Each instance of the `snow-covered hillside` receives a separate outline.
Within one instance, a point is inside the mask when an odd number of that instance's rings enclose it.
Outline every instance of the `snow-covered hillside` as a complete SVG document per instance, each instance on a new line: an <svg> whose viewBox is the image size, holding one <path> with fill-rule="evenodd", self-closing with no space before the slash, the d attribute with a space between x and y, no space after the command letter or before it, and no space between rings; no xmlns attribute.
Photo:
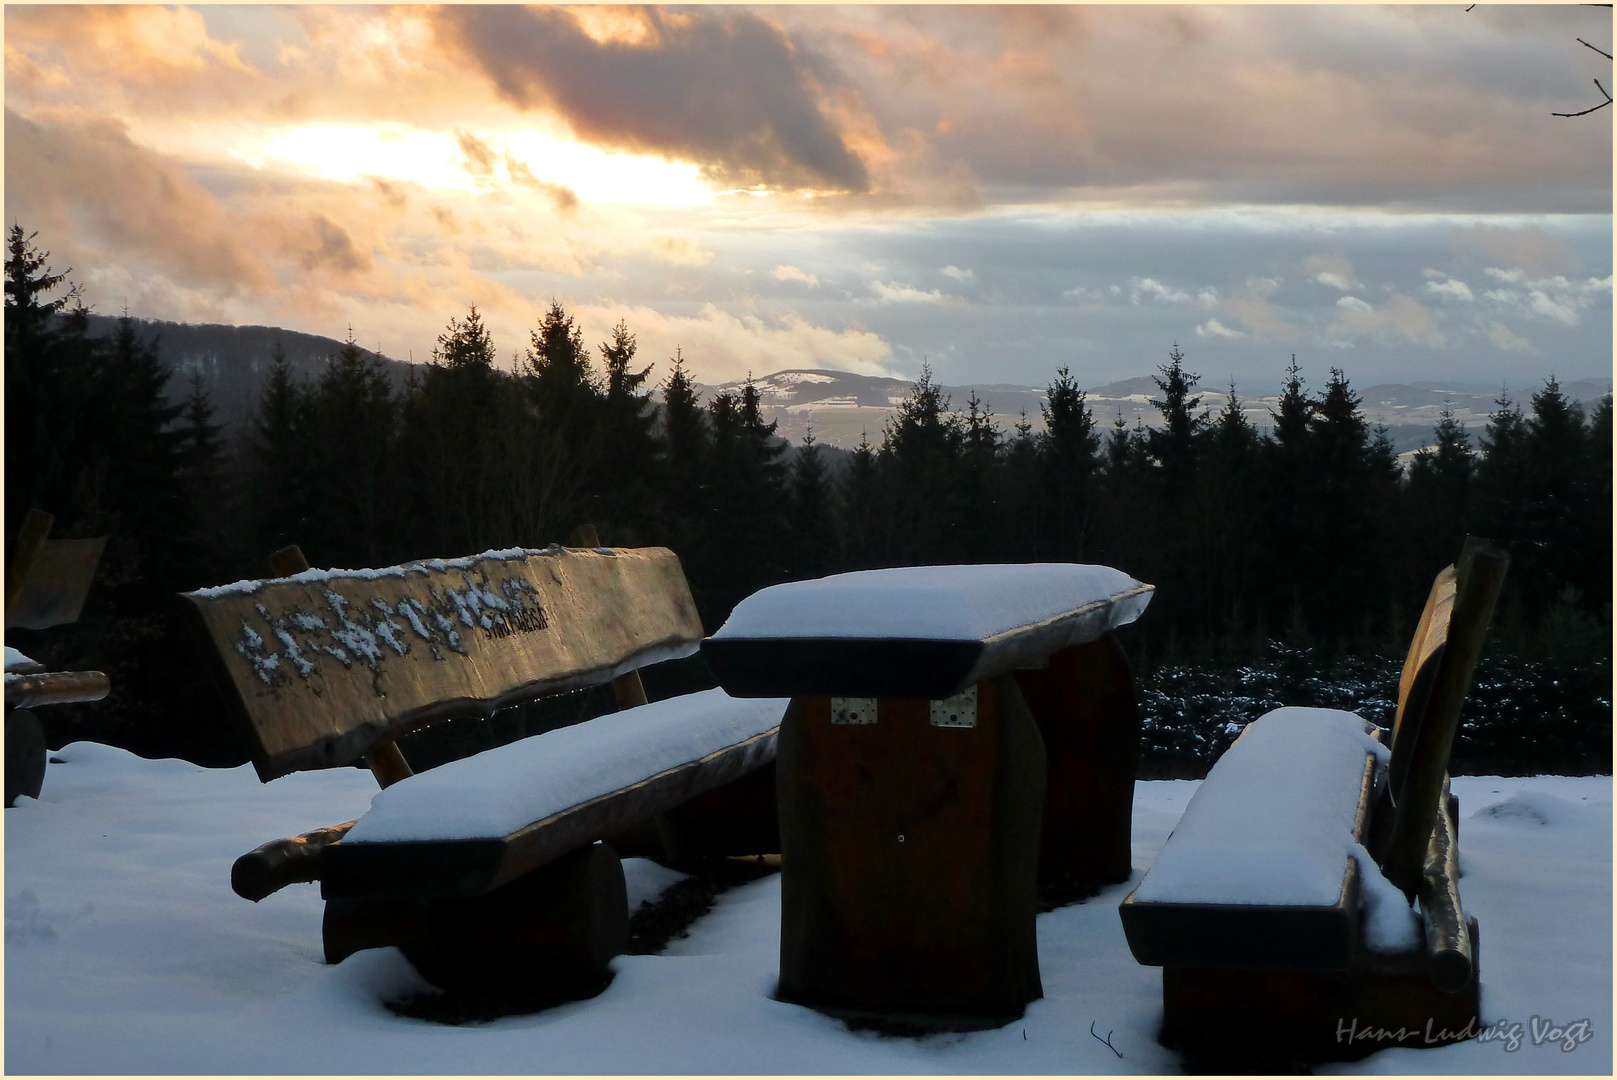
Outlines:
<svg viewBox="0 0 1617 1080"><path fill-rule="evenodd" d="M383 1002L426 988L395 949L365 951L332 968L320 960L321 903L316 886L293 886L255 905L235 897L227 883L233 858L269 839L355 818L377 792L368 772L346 769L288 776L261 786L249 767L213 771L177 761L147 761L108 747L78 742L54 753L41 798L6 811L6 1071L12 1073L389 1073L430 1074L541 1073L1160 1073L1178 1070L1178 1058L1156 1044L1160 975L1132 961L1115 908L1128 884L1038 918L1044 996L1021 1020L997 1031L912 1039L860 1033L813 1011L772 1000L779 945L779 876L734 889L662 955L620 957L612 985L596 999L480 1025L448 1027L397 1016ZM1410 1073L1609 1073L1612 1066L1612 790L1610 778L1456 778L1461 808L1462 896L1480 922L1484 1020L1520 1024L1519 1040L1380 1053L1339 1071ZM1155 857L1197 783L1160 780L1137 785L1134 833L1135 882ZM632 894L648 898L673 876L642 860L628 861ZM1592 1037L1568 1051L1533 1032L1587 1018ZM1123 1056L1090 1035L1092 1024Z"/></svg>

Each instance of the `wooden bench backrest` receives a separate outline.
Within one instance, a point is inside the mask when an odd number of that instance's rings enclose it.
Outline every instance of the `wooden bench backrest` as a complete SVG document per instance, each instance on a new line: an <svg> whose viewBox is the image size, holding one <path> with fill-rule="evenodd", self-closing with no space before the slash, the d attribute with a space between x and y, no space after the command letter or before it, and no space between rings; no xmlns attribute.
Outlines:
<svg viewBox="0 0 1617 1080"><path fill-rule="evenodd" d="M5 628L43 629L76 622L81 612L106 543L106 537L64 540L47 538L54 521L53 515L31 508L22 524L13 556L7 569L4 621Z"/></svg>
<svg viewBox="0 0 1617 1080"><path fill-rule="evenodd" d="M1509 556L1483 539L1468 537L1458 563L1442 571L1435 581L1401 679L1399 706L1394 728L1386 799L1380 810L1375 853L1389 879L1409 893L1415 891L1437 816L1462 707L1508 566Z"/></svg>
<svg viewBox="0 0 1617 1080"><path fill-rule="evenodd" d="M1409 765L1408 759L1414 745L1411 735L1418 725L1430 698L1432 686L1448 639L1457 586L1455 566L1449 565L1438 574L1431 588L1402 671L1396 712L1391 734L1392 759L1389 768L1389 785L1394 794L1400 790Z"/></svg>
<svg viewBox="0 0 1617 1080"><path fill-rule="evenodd" d="M703 630L679 561L667 548L587 550L559 548L425 562L385 571L317 572L182 594L232 692L228 696L252 735L254 765L263 781L294 771L349 764L377 742L449 717L494 710L548 693L603 683L638 666L694 652Z"/></svg>

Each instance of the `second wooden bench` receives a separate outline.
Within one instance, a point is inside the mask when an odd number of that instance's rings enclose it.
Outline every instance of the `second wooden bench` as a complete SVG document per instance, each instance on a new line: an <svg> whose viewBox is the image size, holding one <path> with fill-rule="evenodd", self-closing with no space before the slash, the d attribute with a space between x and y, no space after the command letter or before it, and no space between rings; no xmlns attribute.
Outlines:
<svg viewBox="0 0 1617 1080"><path fill-rule="evenodd" d="M695 652L702 630L679 560L668 550L555 547L354 571L312 570L183 594L252 741L254 766L264 782L296 770L349 765L364 756L383 785L369 813L352 822L268 843L239 859L231 876L236 892L255 901L292 882L320 880L327 907L323 930L326 958L334 963L362 948L397 944L428 979L445 986L548 981L586 993L604 983L607 961L625 947L628 914L619 856L601 839L645 833L645 826L705 793L717 793L771 765L784 701L737 701L715 690L647 704L637 668ZM439 719L484 713L548 694L611 682L625 711L545 733L413 776L393 740ZM727 847L722 835L708 847L726 855L772 850L770 830L742 826ZM768 803L752 808L755 816L773 817Z"/></svg>

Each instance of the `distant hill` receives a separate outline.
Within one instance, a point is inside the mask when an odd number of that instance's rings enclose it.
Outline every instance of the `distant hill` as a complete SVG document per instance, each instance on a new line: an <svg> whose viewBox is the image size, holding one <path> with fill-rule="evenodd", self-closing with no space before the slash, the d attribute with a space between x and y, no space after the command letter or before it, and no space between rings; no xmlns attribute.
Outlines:
<svg viewBox="0 0 1617 1080"><path fill-rule="evenodd" d="M251 415L277 342L299 377L317 379L343 342L329 338L276 327L181 323L135 318L142 339L157 338L160 358L173 372L167 393L176 401L188 394L190 377L200 373L222 424L233 428ZM881 441L884 425L914 384L907 380L823 369L788 369L754 379L767 414L778 423L778 434L796 446L810 428L826 448L852 449L865 434L874 446ZM1369 422L1386 424L1395 449L1405 453L1428 443L1441 410L1447 402L1474 438L1481 433L1500 389L1460 383L1423 382L1355 387ZM1007 433L1025 416L1035 430L1041 430L1045 388L996 383L942 387L953 408L963 412L973 392ZM1149 375L1087 388L1087 400L1101 431L1109 430L1117 418L1150 426L1159 416L1149 402L1159 393ZM1565 382L1561 390L1574 400L1590 405L1613 391L1611 378ZM1266 428L1278 403L1278 384L1272 395L1237 397L1244 412L1257 427ZM1226 388L1200 387L1201 407L1216 413L1224 404ZM107 336L117 331L116 317L90 315L91 335ZM383 356L391 378L401 387L414 365ZM1507 391L1525 411L1542 382ZM739 390L741 382L698 386L704 401L720 390Z"/></svg>
<svg viewBox="0 0 1617 1080"><path fill-rule="evenodd" d="M762 403L778 423L778 434L797 444L810 428L821 443L847 448L856 446L862 434L878 445L886 422L913 385L905 380L818 369L793 369L755 379ZM1447 403L1474 438L1481 433L1500 390L1453 384L1422 383L1418 384L1381 384L1356 389L1370 424L1386 424L1395 449L1404 452L1428 444L1441 411ZM988 383L942 388L955 409L963 411L974 391L1001 428L1009 432L1024 413L1034 430L1042 430L1043 388ZM1086 400L1103 432L1121 417L1127 425L1157 423L1158 414L1150 402L1160 393L1151 377L1143 376L1086 389ZM1278 404L1278 386L1274 394L1256 397L1237 393L1238 402L1252 424L1266 429ZM1571 399L1591 405L1612 391L1612 379L1565 382L1561 388ZM1227 388L1200 387L1201 407L1215 414L1225 403ZM1541 383L1508 391L1512 399L1525 410ZM708 396L719 390L738 390L742 382L700 388Z"/></svg>
<svg viewBox="0 0 1617 1080"><path fill-rule="evenodd" d="M343 347L343 341L276 327L183 323L135 318L136 334L143 340L157 339L159 358L172 372L167 392L171 401L183 400L190 392L190 379L201 373L203 385L216 408L216 419L228 428L242 424L255 410L261 381L271 367L275 346L279 343L295 375L303 379L318 379L329 359ZM118 317L91 314L89 318L91 337L109 337L117 332ZM383 356L390 378L401 387L412 365Z"/></svg>

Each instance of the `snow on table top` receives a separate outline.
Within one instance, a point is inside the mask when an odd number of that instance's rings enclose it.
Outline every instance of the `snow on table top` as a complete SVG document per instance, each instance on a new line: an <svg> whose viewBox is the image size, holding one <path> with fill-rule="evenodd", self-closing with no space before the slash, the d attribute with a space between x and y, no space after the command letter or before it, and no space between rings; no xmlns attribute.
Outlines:
<svg viewBox="0 0 1617 1080"><path fill-rule="evenodd" d="M767 732L779 724L789 699L736 699L717 688L636 707L502 746L417 774L375 794L370 809L346 835L344 843L473 839L504 836L552 815Z"/></svg>
<svg viewBox="0 0 1617 1080"><path fill-rule="evenodd" d="M4 669L8 671L20 666L34 664L33 660L18 650L10 646L4 646Z"/></svg>
<svg viewBox="0 0 1617 1080"><path fill-rule="evenodd" d="M1333 905L1341 894L1348 859L1359 848L1353 832L1367 755L1384 759L1388 751L1370 733L1374 727L1351 712L1296 707L1274 710L1250 725L1210 771L1133 897L1147 902L1301 905ZM1381 875L1372 863L1360 868L1365 877Z"/></svg>
<svg viewBox="0 0 1617 1080"><path fill-rule="evenodd" d="M1091 605L1115 601L1112 626L1133 622L1150 600L1149 588L1121 571L1105 566L1061 563L924 566L861 571L768 587L742 600L714 638L904 638L938 640L980 640L1053 619Z"/></svg>

